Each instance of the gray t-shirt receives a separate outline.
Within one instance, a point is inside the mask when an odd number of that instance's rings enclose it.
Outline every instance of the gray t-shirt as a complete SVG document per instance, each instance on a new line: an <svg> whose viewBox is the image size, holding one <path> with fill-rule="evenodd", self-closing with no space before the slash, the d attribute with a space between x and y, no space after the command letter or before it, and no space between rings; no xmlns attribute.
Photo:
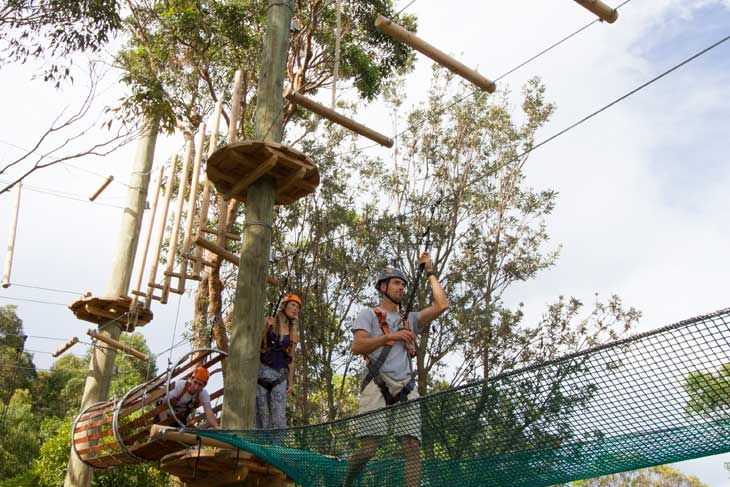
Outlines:
<svg viewBox="0 0 730 487"><path fill-rule="evenodd" d="M407 351L403 342L399 340L395 342L380 371L395 380L404 380L410 377L409 357ZM368 308L361 311L351 329L353 333L357 330L363 330L367 332L372 336L382 336L383 334L377 317L372 309ZM386 313L386 317L391 333L395 332L401 329L402 322L399 313L396 311ZM418 312L411 312L408 317L412 330L415 334L419 334L418 323ZM383 347L379 347L368 355L371 361L376 360L382 352Z"/></svg>

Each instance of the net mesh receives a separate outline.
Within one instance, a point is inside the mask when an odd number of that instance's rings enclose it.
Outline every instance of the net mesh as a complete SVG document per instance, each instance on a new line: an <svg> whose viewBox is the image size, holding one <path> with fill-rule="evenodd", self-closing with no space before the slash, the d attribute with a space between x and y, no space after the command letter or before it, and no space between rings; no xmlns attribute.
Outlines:
<svg viewBox="0 0 730 487"><path fill-rule="evenodd" d="M388 408L334 422L282 430L194 430L197 434L224 442L249 452L279 469L300 485L311 486L445 486L544 486L730 451L730 309L673 324L658 330L589 350Z"/></svg>

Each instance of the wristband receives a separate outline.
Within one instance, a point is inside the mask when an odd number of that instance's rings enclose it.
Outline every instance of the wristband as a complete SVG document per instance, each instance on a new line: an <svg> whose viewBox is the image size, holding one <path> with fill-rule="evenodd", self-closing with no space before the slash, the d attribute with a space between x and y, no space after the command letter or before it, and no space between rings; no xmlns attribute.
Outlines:
<svg viewBox="0 0 730 487"><path fill-rule="evenodd" d="M432 276L436 276L436 273L432 271L427 271L426 274L427 279Z"/></svg>

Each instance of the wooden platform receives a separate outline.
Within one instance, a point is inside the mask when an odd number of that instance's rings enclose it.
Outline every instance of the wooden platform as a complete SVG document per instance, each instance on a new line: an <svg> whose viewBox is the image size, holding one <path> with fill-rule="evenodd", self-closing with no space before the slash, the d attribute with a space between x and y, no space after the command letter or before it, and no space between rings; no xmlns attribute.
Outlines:
<svg viewBox="0 0 730 487"><path fill-rule="evenodd" d="M159 469L179 478L189 487L231 487L235 486L246 487L282 487L286 485L286 476L281 472L265 464L246 452L241 452L237 454L235 450L224 450L210 447L192 448L170 454L161 459Z"/></svg>
<svg viewBox="0 0 730 487"><path fill-rule="evenodd" d="M319 172L313 161L301 152L277 143L260 141L242 141L223 146L214 152L208 160L206 170L208 179L221 194L245 202L248 187L263 176L270 176L275 180L276 204L289 204L313 192L319 184Z"/></svg>
<svg viewBox="0 0 730 487"><path fill-rule="evenodd" d="M132 304L132 299L126 296L116 297L103 297L85 296L75 301L68 306L73 312L77 319L98 324L102 324L109 321L116 320L121 328L125 331L133 331L133 326L141 326L150 322L153 317L153 313L148 309L144 307L142 303L136 303L136 320L134 314L129 312Z"/></svg>

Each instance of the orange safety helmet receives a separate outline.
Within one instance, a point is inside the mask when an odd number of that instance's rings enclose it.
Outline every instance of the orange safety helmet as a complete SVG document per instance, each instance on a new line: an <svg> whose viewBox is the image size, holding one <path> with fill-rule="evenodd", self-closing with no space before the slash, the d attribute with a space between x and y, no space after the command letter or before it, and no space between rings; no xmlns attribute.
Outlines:
<svg viewBox="0 0 730 487"><path fill-rule="evenodd" d="M209 371L204 367L200 366L195 369L191 377L191 379L195 379L207 384L207 383L209 379Z"/></svg>
<svg viewBox="0 0 730 487"><path fill-rule="evenodd" d="M288 293L290 294L286 294L282 300L282 307L284 307L288 302L292 301L297 303L300 307L301 308L303 304L301 299L298 295L293 293Z"/></svg>

